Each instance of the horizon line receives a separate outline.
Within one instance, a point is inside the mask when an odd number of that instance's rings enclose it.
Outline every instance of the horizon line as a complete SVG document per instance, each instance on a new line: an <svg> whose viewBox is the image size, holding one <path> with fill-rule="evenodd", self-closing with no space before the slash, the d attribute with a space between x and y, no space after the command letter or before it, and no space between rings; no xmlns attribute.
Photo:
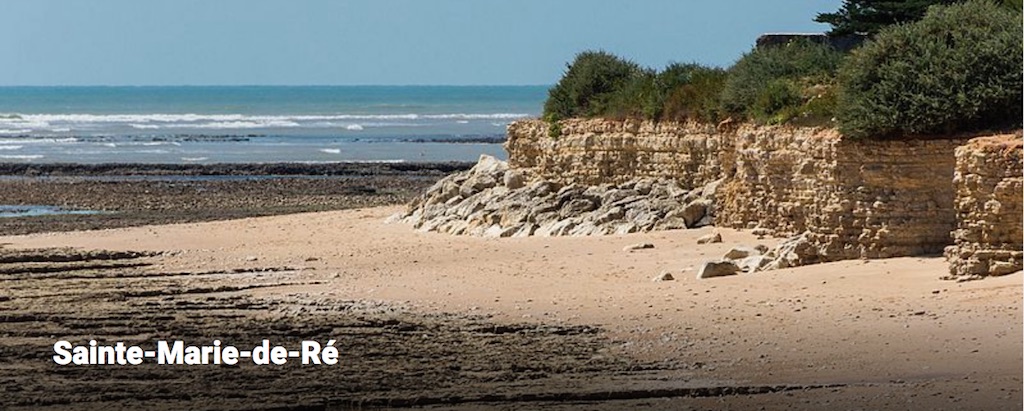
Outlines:
<svg viewBox="0 0 1024 411"><path fill-rule="evenodd" d="M0 84L0 88L33 87L113 87L136 87L140 88L149 87L551 87L555 84L22 84L10 85Z"/></svg>

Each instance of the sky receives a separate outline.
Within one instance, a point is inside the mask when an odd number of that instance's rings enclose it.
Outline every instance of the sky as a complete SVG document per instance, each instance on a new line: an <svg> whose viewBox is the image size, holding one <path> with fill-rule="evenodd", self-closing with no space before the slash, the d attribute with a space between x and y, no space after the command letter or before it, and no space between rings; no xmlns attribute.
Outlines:
<svg viewBox="0 0 1024 411"><path fill-rule="evenodd" d="M0 0L0 85L548 85L556 82L575 53L590 49L603 49L655 69L676 61L728 66L750 49L759 34L767 32L824 32L829 27L812 22L817 13L838 10L842 0L286 0Z"/></svg>

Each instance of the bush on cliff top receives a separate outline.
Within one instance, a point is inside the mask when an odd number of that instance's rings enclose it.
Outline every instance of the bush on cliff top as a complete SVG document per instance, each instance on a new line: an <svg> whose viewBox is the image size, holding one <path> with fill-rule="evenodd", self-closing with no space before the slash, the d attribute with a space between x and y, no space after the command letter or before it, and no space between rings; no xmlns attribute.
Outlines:
<svg viewBox="0 0 1024 411"><path fill-rule="evenodd" d="M562 78L549 92L549 97L544 106L544 118L550 122L573 117L638 118L653 120L663 119L681 121L690 119L709 122L718 120L721 112L719 98L726 76L725 70L705 67L697 64L672 64L661 72L640 67L634 63L601 51L588 51L579 54L568 67Z"/></svg>
<svg viewBox="0 0 1024 411"><path fill-rule="evenodd" d="M915 23L890 27L881 31L875 39L853 53L841 70L839 100L837 109L840 132L851 137L872 137L881 138L920 134L946 134L995 127L1020 125L1022 114L1022 39L1020 14L1006 10L990 3L981 1L942 7L932 7L923 19Z"/></svg>
<svg viewBox="0 0 1024 411"><path fill-rule="evenodd" d="M549 92L549 97L544 106L544 117L551 121L574 117L588 117L604 115L612 93L622 88L641 72L640 66L604 51L586 51L577 55L560 80Z"/></svg>
<svg viewBox="0 0 1024 411"><path fill-rule="evenodd" d="M804 115L807 110L802 107L817 95L810 93L810 89L816 86L831 84L844 55L829 46L808 41L795 41L785 45L756 49L746 54L730 69L728 78L723 87L721 97L723 109L734 117L751 119L763 123L782 123L792 118Z"/></svg>
<svg viewBox="0 0 1024 411"><path fill-rule="evenodd" d="M704 122L716 122L722 119L722 114L720 96L727 77L726 71L722 69L705 67L695 63L685 64L676 64L669 65L658 77L659 84L663 92L663 106L660 118L665 120L674 121L694 120Z"/></svg>

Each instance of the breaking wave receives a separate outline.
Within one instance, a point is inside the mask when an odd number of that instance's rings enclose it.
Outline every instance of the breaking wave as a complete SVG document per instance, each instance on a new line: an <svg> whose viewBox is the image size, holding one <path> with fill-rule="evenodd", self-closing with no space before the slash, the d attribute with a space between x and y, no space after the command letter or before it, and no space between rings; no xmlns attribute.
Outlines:
<svg viewBox="0 0 1024 411"><path fill-rule="evenodd" d="M76 130L100 130L115 126L144 130L175 129L240 129L333 126L335 121L344 122L344 127L350 130L357 131L375 122L393 122L397 126L423 121L450 121L456 124L467 124L471 121L484 121L494 124L530 117L532 115L520 113L492 113L400 114L341 114L319 115L255 115L233 114L158 114L19 114L0 118L0 134L24 134L37 130L47 130L53 132L68 132Z"/></svg>

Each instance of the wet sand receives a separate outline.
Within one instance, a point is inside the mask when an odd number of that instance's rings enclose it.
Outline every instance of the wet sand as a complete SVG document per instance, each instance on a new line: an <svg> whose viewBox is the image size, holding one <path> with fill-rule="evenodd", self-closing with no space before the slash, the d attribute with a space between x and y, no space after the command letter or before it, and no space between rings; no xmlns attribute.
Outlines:
<svg viewBox="0 0 1024 411"><path fill-rule="evenodd" d="M138 408L293 409L407 408L452 409L1019 409L1021 405L1022 344L1021 273L964 284L940 280L946 266L940 257L843 262L727 278L695 280L695 266L736 246L778 242L733 230L721 230L725 243L697 246L696 239L711 228L590 238L485 239L413 232L408 226L382 223L399 208L391 206L195 223L0 237L0 397L0 405L14 409L133 409ZM160 339L180 339L200 345L216 338L240 345L255 345L265 337L286 345L305 339L337 339L341 354L338 366L209 366L59 367L50 360L52 343L58 338L81 342L91 339L147 343ZM624 245L653 242L654 249L626 252ZM663 270L673 271L676 281L651 282Z"/></svg>

